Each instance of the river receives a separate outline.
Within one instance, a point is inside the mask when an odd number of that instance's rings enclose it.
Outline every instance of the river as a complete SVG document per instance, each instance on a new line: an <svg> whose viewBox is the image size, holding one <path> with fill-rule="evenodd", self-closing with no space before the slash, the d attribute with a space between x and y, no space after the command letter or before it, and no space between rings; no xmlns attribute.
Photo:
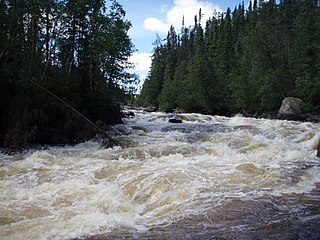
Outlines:
<svg viewBox="0 0 320 240"><path fill-rule="evenodd" d="M141 110L135 110L135 117L125 120L125 124L114 126L112 133L114 138L121 143L121 147L106 149L101 148L98 142L90 141L73 146L51 147L44 150L30 150L18 155L0 155L0 235L2 240L11 239L188 239L320 239L320 161L316 156L316 148L320 135L320 124L316 123L246 118L239 115L231 118L196 114L184 114L146 113ZM181 119L183 123L178 124L167 123L172 116Z"/></svg>

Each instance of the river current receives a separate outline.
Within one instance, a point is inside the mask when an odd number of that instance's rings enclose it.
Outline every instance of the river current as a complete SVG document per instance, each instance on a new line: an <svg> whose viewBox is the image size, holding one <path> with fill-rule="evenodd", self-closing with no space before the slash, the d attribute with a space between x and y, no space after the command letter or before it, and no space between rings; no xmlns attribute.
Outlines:
<svg viewBox="0 0 320 240"><path fill-rule="evenodd" d="M103 149L98 142L90 141L75 146L53 147L43 150L29 150L22 154L9 156L0 153L0 235L3 240L16 239L196 239L320 239L320 161L316 156L316 149L320 136L320 124L316 123L247 118L240 116L230 118L197 114L146 113L141 110L135 110L135 117L125 120L125 125L116 125L110 133L122 145L111 149ZM183 120L180 124L167 123L173 117Z"/></svg>

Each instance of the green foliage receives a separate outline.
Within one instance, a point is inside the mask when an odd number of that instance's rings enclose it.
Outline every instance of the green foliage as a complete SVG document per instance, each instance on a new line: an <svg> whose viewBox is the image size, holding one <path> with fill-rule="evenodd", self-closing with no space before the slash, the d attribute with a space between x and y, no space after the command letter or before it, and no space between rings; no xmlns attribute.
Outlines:
<svg viewBox="0 0 320 240"><path fill-rule="evenodd" d="M307 72L305 76L298 77L295 82L296 83L296 87L295 91L298 96L305 100L307 106L307 110L310 110L315 109L319 111L320 109L320 104L319 106L320 98L320 77L318 76L317 78L313 79L311 78L311 74Z"/></svg>
<svg viewBox="0 0 320 240"><path fill-rule="evenodd" d="M93 121L100 120L109 120L104 116L119 110L115 103L124 100L125 92L120 89L137 80L134 76L125 71L130 67L128 60L134 49L128 34L131 23L125 19L125 11L117 1L111 1L108 5L106 1L74 0L37 0L15 1L0 1L0 109L1 113L0 122L0 146L23 146L28 143L46 141L42 136L42 132L60 132L61 135L75 131L80 131L83 124L79 118L74 116L58 99L59 98L74 108L83 113ZM48 138L53 137L48 133ZM71 134L72 138L77 134Z"/></svg>
<svg viewBox="0 0 320 240"><path fill-rule="evenodd" d="M165 61L165 49L161 42L160 38L158 37L157 41L154 43L155 47L154 49L154 53L152 57L152 72L150 72L143 85L143 88L141 92L140 98L138 101L141 105L146 106L159 106L160 98L160 96L162 89L164 81Z"/></svg>
<svg viewBox="0 0 320 240"><path fill-rule="evenodd" d="M307 104L310 109L319 110L320 100L320 43L320 8L319 1L313 0L285 1L261 1L253 0L246 11L242 3L232 11L228 8L225 14L215 15L207 21L204 30L195 16L195 26L187 28L183 25L179 38L172 27L169 32L165 43L159 45L154 55L151 71L142 91L139 101L145 105L157 105L166 110L178 107L188 111L209 111L213 113L223 113L223 111L239 111L243 110L251 112L274 111L278 110L284 97L289 96L301 97ZM158 62L162 62L159 69ZM201 9L198 16L201 17Z"/></svg>

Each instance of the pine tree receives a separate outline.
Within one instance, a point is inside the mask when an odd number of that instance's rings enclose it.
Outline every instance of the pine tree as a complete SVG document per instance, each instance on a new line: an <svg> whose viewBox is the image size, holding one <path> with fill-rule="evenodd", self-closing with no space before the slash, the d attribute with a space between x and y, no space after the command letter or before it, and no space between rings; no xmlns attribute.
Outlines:
<svg viewBox="0 0 320 240"><path fill-rule="evenodd" d="M155 45L153 54L152 58L152 62L151 69L144 83L139 101L143 106L154 106L158 107L160 102L160 97L163 86L164 79L165 63L164 58L165 60L165 46L163 45L161 40L159 36L154 44Z"/></svg>
<svg viewBox="0 0 320 240"><path fill-rule="evenodd" d="M215 15L207 21L205 30L203 30L200 22L202 15L200 10L193 27L187 28L183 25L177 47L171 48L172 31L162 49L164 62L160 66L158 57L153 59L155 69L151 68L149 79L145 86L156 86L157 92L154 96L161 96L161 106L166 109L176 106L189 111L197 111L210 110L217 113L225 113L229 111L240 111L244 110L252 112L277 111L283 98L291 95L300 97L307 102L308 109L319 109L320 75L320 49L318 41L320 37L320 9L319 2L315 0L305 0L297 1L285 0L278 2L274 0L269 1L255 0L250 2L246 12L243 3L236 7L232 13L229 7L226 13ZM148 91L144 86L143 91L146 96Z"/></svg>
<svg viewBox="0 0 320 240"><path fill-rule="evenodd" d="M318 43L320 36L320 7L317 0L304 0L296 3L297 14L294 22L293 33L293 41L294 47L292 64L295 70L295 81L297 89L294 92L307 101L309 107L316 107L319 111L320 95L320 55L320 47Z"/></svg>
<svg viewBox="0 0 320 240"><path fill-rule="evenodd" d="M208 60L207 55L205 49L204 32L202 27L200 21L198 22L197 16L195 16L195 24L193 29L190 34L189 51L191 54L190 60L187 66L188 71L185 78L182 82L181 88L181 92L178 97L178 106L187 111L200 111L207 110L211 108L210 103L211 92L212 86L212 75L208 64ZM199 12L199 21L201 18L201 9Z"/></svg>
<svg viewBox="0 0 320 240"><path fill-rule="evenodd" d="M178 57L178 37L173 26L171 26L169 31L168 34L166 42L165 59L165 66L163 78L164 78L163 87L160 98L160 107L165 110L170 110L175 108L176 106L176 99L178 91L174 77L174 74L176 70L176 66Z"/></svg>
<svg viewBox="0 0 320 240"><path fill-rule="evenodd" d="M109 113L116 113L119 109L112 103L124 93L120 89L120 79L122 84L134 77L125 70L129 66L128 60L134 49L128 34L131 23L125 19L125 10L114 0L108 12L105 1L75 0L60 1L56 0L38 0L16 1L0 1L0 48L0 87L0 110L2 114L0 118L0 146L24 145L31 142L46 143L51 140L56 143L77 138L81 133L81 119L74 120L75 111L70 111L72 107L79 112L85 112L92 121L101 120L110 121Z"/></svg>

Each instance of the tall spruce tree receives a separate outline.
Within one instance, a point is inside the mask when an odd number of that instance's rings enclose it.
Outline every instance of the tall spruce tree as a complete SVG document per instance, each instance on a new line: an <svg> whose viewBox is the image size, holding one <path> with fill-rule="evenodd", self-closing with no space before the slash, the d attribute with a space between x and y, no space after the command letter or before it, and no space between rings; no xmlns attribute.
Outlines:
<svg viewBox="0 0 320 240"><path fill-rule="evenodd" d="M159 105L161 92L163 87L164 78L163 74L165 70L165 47L162 43L162 41L159 36L158 37L154 44L155 45L153 54L152 58L152 62L151 69L143 85L139 101L140 104L144 106L153 106L158 107Z"/></svg>
<svg viewBox="0 0 320 240"><path fill-rule="evenodd" d="M134 49L128 34L131 23L125 19L125 10L115 1L111 1L110 7L103 1L96 1L84 0L78 1L38 0L16 1L0 1L0 19L1 29L0 44L1 48L0 53L0 109L1 113L0 122L0 146L22 146L28 143L62 143L77 138L81 135L84 118L80 118L70 107L81 112L93 121L100 119L106 122L112 122L121 118L112 115L116 115L118 111L113 102L121 91L120 86L133 77L125 71L128 66L128 60Z"/></svg>
<svg viewBox="0 0 320 240"><path fill-rule="evenodd" d="M176 82L174 79L174 74L176 70L177 65L176 67L178 56L178 37L173 26L171 26L167 36L165 54L165 64L164 73L163 77L164 77L163 87L160 98L160 107L163 109L168 110L172 109L176 107L176 99L178 92L177 85L176 87Z"/></svg>
<svg viewBox="0 0 320 240"><path fill-rule="evenodd" d="M320 35L320 5L318 0L280 1L278 4L275 0L267 1L252 0L246 11L243 3L237 6L232 13L229 7L225 14L215 15L206 22L205 31L199 23L201 12L195 19L194 27L183 28L178 47L165 56L171 56L162 63L163 72L157 71L157 75L161 98L163 108L168 108L174 106L182 108L188 111L201 111L205 109L209 109L216 113L226 113L230 111L244 111L254 112L277 111L283 98L287 96L294 96L301 97L307 104L309 109L319 110L320 75L319 66L320 46L318 42ZM151 68L150 79L155 79L153 75L155 71ZM170 46L169 37L163 46ZM171 59L178 59L173 65L169 63ZM143 91L146 96L148 91L144 87ZM170 69L170 74L166 71L165 69ZM168 48L164 47L163 52Z"/></svg>

